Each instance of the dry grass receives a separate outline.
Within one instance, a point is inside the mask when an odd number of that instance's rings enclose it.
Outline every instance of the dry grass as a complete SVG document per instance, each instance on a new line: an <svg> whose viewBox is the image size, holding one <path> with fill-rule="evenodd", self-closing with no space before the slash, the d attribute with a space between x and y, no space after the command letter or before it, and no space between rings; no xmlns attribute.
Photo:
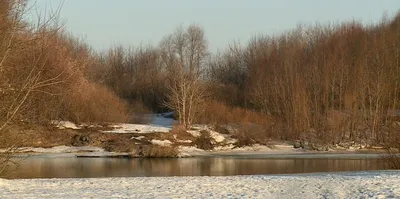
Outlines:
<svg viewBox="0 0 400 199"><path fill-rule="evenodd" d="M255 140L249 136L242 132L241 133L237 133L233 136L232 137L238 140L237 141L235 144L235 147L238 147L251 146L255 144L256 144Z"/></svg>
<svg viewBox="0 0 400 199"><path fill-rule="evenodd" d="M218 124L217 124L213 126L213 130L219 133L224 134L228 134L232 133L227 129L227 126Z"/></svg>
<svg viewBox="0 0 400 199"><path fill-rule="evenodd" d="M177 157L179 153L177 149L173 147L168 146L148 145L144 145L146 146L141 146L137 149L136 150L135 154L132 155L135 156L151 158L172 158Z"/></svg>
<svg viewBox="0 0 400 199"><path fill-rule="evenodd" d="M386 143L386 154L383 155L383 158L388 165L391 169L400 169L400 130L399 126L395 126L392 130L391 135L390 133L390 138Z"/></svg>
<svg viewBox="0 0 400 199"><path fill-rule="evenodd" d="M266 133L266 129L262 126L261 125L249 124L242 124L238 126L236 131L232 137L237 139L236 147L250 146L254 144L258 144L267 145L270 138L268 134Z"/></svg>
<svg viewBox="0 0 400 199"><path fill-rule="evenodd" d="M185 127L181 125L174 125L171 131L169 132L174 136L175 134L176 138L176 139L181 140L192 140L193 142L194 138L193 135L192 135L186 131Z"/></svg>
<svg viewBox="0 0 400 199"><path fill-rule="evenodd" d="M33 124L21 123L17 124L13 124L8 127L6 131L4 131L2 135L3 137L0 148L7 148L8 144L6 143L7 139L13 146L22 147L39 147L48 148L56 146L65 145L70 145L73 136L77 133L72 130L67 129L61 130L51 126L46 126Z"/></svg>

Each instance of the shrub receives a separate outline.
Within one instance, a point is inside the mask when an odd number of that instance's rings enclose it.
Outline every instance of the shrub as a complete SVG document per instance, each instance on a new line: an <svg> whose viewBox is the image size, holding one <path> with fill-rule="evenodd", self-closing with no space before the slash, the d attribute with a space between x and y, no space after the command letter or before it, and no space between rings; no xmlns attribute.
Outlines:
<svg viewBox="0 0 400 199"><path fill-rule="evenodd" d="M219 133L224 134L228 134L232 133L228 130L227 126L218 124L216 124L215 126L214 124L213 130Z"/></svg>
<svg viewBox="0 0 400 199"><path fill-rule="evenodd" d="M394 126L390 134L390 139L385 143L386 147L385 145L386 150L384 151L387 153L382 155L382 156L384 160L388 165L391 169L400 169L400 127L398 126Z"/></svg>
<svg viewBox="0 0 400 199"><path fill-rule="evenodd" d="M140 146L136 151L134 155L135 156L153 158L170 158L177 157L179 152L178 151L175 147L165 146L151 145L147 145L145 146Z"/></svg>
<svg viewBox="0 0 400 199"><path fill-rule="evenodd" d="M197 147L197 148L205 150L212 150L214 147L213 143L213 139L208 131L202 130L200 133L202 134L196 139L194 143Z"/></svg>
<svg viewBox="0 0 400 199"><path fill-rule="evenodd" d="M252 124L239 124L241 125L237 125L237 127L236 131L232 137L237 139L236 147L250 146L256 144L256 143L264 145L268 145L268 140L270 139L264 127L260 125Z"/></svg>
<svg viewBox="0 0 400 199"><path fill-rule="evenodd" d="M240 132L242 133L237 133L232 137L238 140L237 141L235 144L235 147L239 147L250 146L254 145L256 143L250 136L246 135L244 134L246 133Z"/></svg>
<svg viewBox="0 0 400 199"><path fill-rule="evenodd" d="M193 135L192 135L186 131L185 127L182 125L174 125L171 131L169 132L173 135L176 136L176 139L183 140L192 140L194 139Z"/></svg>

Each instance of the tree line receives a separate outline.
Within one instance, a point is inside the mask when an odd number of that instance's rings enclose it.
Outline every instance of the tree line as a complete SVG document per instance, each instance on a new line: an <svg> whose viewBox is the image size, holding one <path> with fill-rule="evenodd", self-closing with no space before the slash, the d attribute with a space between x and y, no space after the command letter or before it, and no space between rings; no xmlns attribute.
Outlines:
<svg viewBox="0 0 400 199"><path fill-rule="evenodd" d="M298 139L306 137L322 138L328 142L333 143L343 140L367 140L382 141L397 131L390 130L397 119L400 71L399 58L400 42L399 38L400 14L391 19L383 18L379 24L364 25L356 21L334 24L310 26L300 26L279 36L256 36L245 46L234 43L223 51L213 54L208 51L204 30L198 25L191 25L186 28L180 27L174 32L166 37L156 46L140 46L136 48L124 48L120 46L112 49L107 53L96 55L102 64L93 66L91 70L94 81L101 82L113 90L121 97L152 111L175 110L182 124L186 126L197 122L212 123L243 122L233 116L228 112L242 110L242 114L252 115L250 120L247 116L245 121L264 125L268 135L285 139ZM225 113L219 113L220 107L224 107Z"/></svg>

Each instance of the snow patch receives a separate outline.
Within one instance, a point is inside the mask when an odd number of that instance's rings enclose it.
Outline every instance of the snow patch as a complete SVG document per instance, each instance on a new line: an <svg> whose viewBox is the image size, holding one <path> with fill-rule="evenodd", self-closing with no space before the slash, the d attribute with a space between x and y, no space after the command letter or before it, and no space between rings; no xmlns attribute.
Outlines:
<svg viewBox="0 0 400 199"><path fill-rule="evenodd" d="M192 143L192 141L190 140L182 140L178 139L176 134L173 135L173 136L177 143Z"/></svg>
<svg viewBox="0 0 400 199"><path fill-rule="evenodd" d="M177 123L177 121L173 119L173 113L168 113L164 114L158 115L152 118L151 124L154 125L161 126L165 127L172 128L173 125Z"/></svg>
<svg viewBox="0 0 400 199"><path fill-rule="evenodd" d="M210 136L218 143L223 142L225 139L225 137L219 133L214 131L211 131L210 129Z"/></svg>
<svg viewBox="0 0 400 199"><path fill-rule="evenodd" d="M86 152L103 152L104 150L104 149L97 147L90 147L86 146L82 147L64 146L55 146L57 147L47 148L40 148L42 147L37 148L31 147L26 147L20 148L16 151L23 153L27 152L40 153L67 153Z"/></svg>
<svg viewBox="0 0 400 199"><path fill-rule="evenodd" d="M196 130L188 130L186 131L194 137L200 137L201 135L200 131Z"/></svg>
<svg viewBox="0 0 400 199"><path fill-rule="evenodd" d="M229 138L231 139L227 139L225 143L228 144L234 144L238 142L238 140L233 138Z"/></svg>
<svg viewBox="0 0 400 199"><path fill-rule="evenodd" d="M153 125L160 126L169 128L173 128L171 127L178 122L173 118L173 112L168 112L170 113L154 114L136 114L136 112L133 116L134 120L136 119L137 121L144 122L140 124L143 124Z"/></svg>
<svg viewBox="0 0 400 199"><path fill-rule="evenodd" d="M225 141L226 137L221 134L211 129L206 125L194 125L191 130L186 131L192 135L192 136L197 137L201 136L201 135L200 131L204 130L209 132L211 137L212 138L216 141L214 142L220 143L224 141Z"/></svg>
<svg viewBox="0 0 400 199"><path fill-rule="evenodd" d="M224 151L231 150L236 146L232 144L227 144L229 145L219 146L214 147L214 151Z"/></svg>
<svg viewBox="0 0 400 199"><path fill-rule="evenodd" d="M119 124L111 125L110 127L115 129L111 130L103 131L105 133L144 133L142 134L148 133L152 133L157 132L166 133L170 131L171 129L172 128L154 125L136 124L132 124L123 123Z"/></svg>
<svg viewBox="0 0 400 199"><path fill-rule="evenodd" d="M192 143L192 140L181 140L177 139L176 142L181 143Z"/></svg>
<svg viewBox="0 0 400 199"><path fill-rule="evenodd" d="M193 146L179 146L178 149L179 151L184 153L197 152L204 152L204 150L198 148Z"/></svg>
<svg viewBox="0 0 400 199"><path fill-rule="evenodd" d="M55 120L51 121L51 124L55 125L57 128L62 129L81 129L81 127L79 127L75 124L69 121L60 121Z"/></svg>
<svg viewBox="0 0 400 199"><path fill-rule="evenodd" d="M256 145L248 146L246 146L232 149L235 151L271 151L272 149L268 147L263 145L255 144Z"/></svg>
<svg viewBox="0 0 400 199"><path fill-rule="evenodd" d="M158 140L154 139L150 141L152 142L151 143L155 145L164 146L169 146L173 143L169 140Z"/></svg>
<svg viewBox="0 0 400 199"><path fill-rule="evenodd" d="M132 137L130 138L132 139L141 140L146 137L144 136L134 136Z"/></svg>

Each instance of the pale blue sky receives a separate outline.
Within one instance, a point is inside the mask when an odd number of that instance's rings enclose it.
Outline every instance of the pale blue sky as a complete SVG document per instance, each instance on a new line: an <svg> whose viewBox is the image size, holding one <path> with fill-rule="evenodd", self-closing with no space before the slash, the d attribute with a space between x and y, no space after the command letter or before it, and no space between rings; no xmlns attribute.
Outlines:
<svg viewBox="0 0 400 199"><path fill-rule="evenodd" d="M400 0L246 0L121 0L36 0L37 8L41 9L58 6L62 2L64 2L61 13L61 18L66 21L65 28L76 36L83 38L97 50L104 50L111 46L118 44L129 45L138 45L142 42L156 44L166 35L170 33L180 24L187 25L194 23L201 25L205 31L211 51L222 49L235 40L245 44L253 36L257 34L266 34L271 35L295 28L298 23L307 24L348 21L353 19L360 20L364 23L374 23L379 21L385 12L391 17L400 10Z"/></svg>

